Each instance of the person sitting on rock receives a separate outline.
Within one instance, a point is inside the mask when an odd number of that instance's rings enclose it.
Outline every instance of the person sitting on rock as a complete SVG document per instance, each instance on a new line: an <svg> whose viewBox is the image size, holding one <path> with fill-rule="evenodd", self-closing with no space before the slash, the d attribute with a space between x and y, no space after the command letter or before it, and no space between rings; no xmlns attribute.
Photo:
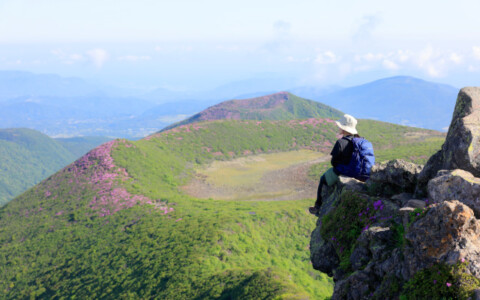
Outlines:
<svg viewBox="0 0 480 300"><path fill-rule="evenodd" d="M316 215L319 213L322 202L322 188L325 184L330 186L337 182L340 175L352 177L365 182L369 178L371 166L374 164L373 148L370 142L360 137L356 129L357 121L353 116L346 114L340 119L334 123L339 127L342 138L337 140L331 152L331 164L333 167L327 170L321 177L318 188L316 201L314 206L309 208L309 213ZM358 162L352 160L352 155L356 146L360 152L358 156L364 155L363 151L366 150L367 159L362 159ZM355 146L353 140L355 138L360 138L355 141Z"/></svg>

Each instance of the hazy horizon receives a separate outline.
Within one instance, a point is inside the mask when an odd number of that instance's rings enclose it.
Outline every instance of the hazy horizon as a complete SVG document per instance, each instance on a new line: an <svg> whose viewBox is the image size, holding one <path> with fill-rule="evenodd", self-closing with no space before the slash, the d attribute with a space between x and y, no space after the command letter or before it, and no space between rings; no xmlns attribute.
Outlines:
<svg viewBox="0 0 480 300"><path fill-rule="evenodd" d="M480 21L474 13L480 9L480 1L459 1L454 5L432 1L404 1L400 5L371 0L360 3L345 1L330 3L326 1L301 1L295 4L270 1L233 3L212 0L200 3L186 0L169 3L154 1L59 1L5 0L0 2L0 70L20 70L38 73L52 73L67 77L78 77L94 82L147 91L159 88L184 92L205 91L233 82L248 80L279 80L279 86L352 86L391 76L404 75L460 87L478 84L480 73Z"/></svg>

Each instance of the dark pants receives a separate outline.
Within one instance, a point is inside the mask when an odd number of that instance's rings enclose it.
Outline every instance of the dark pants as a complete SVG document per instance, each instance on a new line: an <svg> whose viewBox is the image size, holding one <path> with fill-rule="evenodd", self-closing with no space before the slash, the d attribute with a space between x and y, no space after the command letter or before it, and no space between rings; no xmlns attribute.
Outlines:
<svg viewBox="0 0 480 300"><path fill-rule="evenodd" d="M325 175L322 175L320 179L320 180L317 191L317 196L315 204L315 207L320 207L322 204L322 199L321 194L323 185L327 185L327 183Z"/></svg>

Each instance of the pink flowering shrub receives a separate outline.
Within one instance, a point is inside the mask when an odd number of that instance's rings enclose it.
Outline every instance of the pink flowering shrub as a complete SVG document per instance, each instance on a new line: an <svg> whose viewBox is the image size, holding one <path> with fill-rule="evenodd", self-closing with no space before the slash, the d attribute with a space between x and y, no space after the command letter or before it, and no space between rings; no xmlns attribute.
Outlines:
<svg viewBox="0 0 480 300"><path fill-rule="evenodd" d="M47 187L44 193L45 197L49 197L56 192L61 192L62 181L68 182L69 189L68 194L69 202L76 198L80 202L85 193L92 195L87 204L98 216L107 216L119 211L125 209L141 204L156 204L156 208L164 209L167 213L172 211L163 203L158 203L142 195L134 195L128 192L122 184L131 179L127 171L123 168L116 166L111 155L112 150L120 144L124 144L128 148L135 147L124 140L114 140L106 143L94 149L46 182ZM28 216L32 212L26 211L24 216ZM65 212L61 211L55 215L61 215Z"/></svg>

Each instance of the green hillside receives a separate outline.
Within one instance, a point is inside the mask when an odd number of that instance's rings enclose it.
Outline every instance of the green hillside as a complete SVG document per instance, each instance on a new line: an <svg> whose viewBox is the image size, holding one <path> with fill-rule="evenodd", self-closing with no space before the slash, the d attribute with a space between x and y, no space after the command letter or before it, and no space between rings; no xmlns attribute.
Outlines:
<svg viewBox="0 0 480 300"><path fill-rule="evenodd" d="M86 137L53 139L37 131L29 129L9 128L11 129L0 129L0 154L2 158L0 162L0 206L4 204L28 189L72 162L97 146L109 140L108 138L102 137Z"/></svg>
<svg viewBox="0 0 480 300"><path fill-rule="evenodd" d="M17 195L49 176L74 160L75 156L55 141L47 136L37 131L29 129L0 129L0 154L1 158L0 163L0 205L5 203Z"/></svg>
<svg viewBox="0 0 480 300"><path fill-rule="evenodd" d="M221 103L208 108L201 112L185 120L166 127L163 131L179 126L197 122L226 119L247 120L287 120L317 118L327 118L336 119L340 118L344 113L334 108L321 103L299 97L287 92L281 92L273 94L249 99L225 101Z"/></svg>
<svg viewBox="0 0 480 300"><path fill-rule="evenodd" d="M177 299L323 299L331 294L333 283L327 276L314 271L311 267L308 248L310 233L316 221L305 209L312 204L312 199L293 201L226 201L193 199L179 191L178 187L189 181L197 165L256 153L279 152L302 149L328 152L335 140L336 127L330 119L310 119L299 121L217 121L182 126L134 142L123 140L108 142L15 199L0 209L0 290L7 299L26 298L104 298L115 299L138 298ZM394 146L408 148L408 156L415 156L415 143L435 144L444 137L436 132L371 121L360 121L359 127L379 151L387 151ZM422 146L421 155L427 155L429 150Z"/></svg>

